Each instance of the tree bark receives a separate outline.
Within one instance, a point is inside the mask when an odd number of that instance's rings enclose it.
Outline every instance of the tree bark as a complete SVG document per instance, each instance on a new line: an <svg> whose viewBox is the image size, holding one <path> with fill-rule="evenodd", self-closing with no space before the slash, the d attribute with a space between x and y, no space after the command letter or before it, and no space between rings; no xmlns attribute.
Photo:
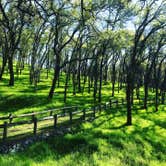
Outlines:
<svg viewBox="0 0 166 166"><path fill-rule="evenodd" d="M127 107L127 125L132 125L132 116L131 105L132 107L131 99L132 89L132 85L131 81L132 81L130 74L127 75L127 80L126 93Z"/></svg>
<svg viewBox="0 0 166 166"><path fill-rule="evenodd" d="M59 53L57 54L56 55L56 61L54 69L54 75L51 88L49 92L49 94L48 98L51 99L53 98L55 87L59 76L60 68L60 57Z"/></svg>
<svg viewBox="0 0 166 166"><path fill-rule="evenodd" d="M7 58L4 57L2 61L2 67L0 71L0 80L2 80L2 75L3 77L4 72L7 62Z"/></svg>
<svg viewBox="0 0 166 166"><path fill-rule="evenodd" d="M103 58L102 58L100 66L100 76L99 74L100 78L99 87L99 92L98 101L100 104L101 100L101 96L102 86L102 82L103 76L102 78L103 66Z"/></svg>
<svg viewBox="0 0 166 166"><path fill-rule="evenodd" d="M113 64L112 69L112 97L114 97L115 85L116 74L115 71L116 73L115 68L115 64Z"/></svg>
<svg viewBox="0 0 166 166"><path fill-rule="evenodd" d="M144 83L144 109L147 109L147 105L148 91L148 84L146 80Z"/></svg>
<svg viewBox="0 0 166 166"><path fill-rule="evenodd" d="M9 56L8 61L8 65L10 76L9 82L9 86L14 86L14 76L13 63L13 56L11 56L13 55Z"/></svg>

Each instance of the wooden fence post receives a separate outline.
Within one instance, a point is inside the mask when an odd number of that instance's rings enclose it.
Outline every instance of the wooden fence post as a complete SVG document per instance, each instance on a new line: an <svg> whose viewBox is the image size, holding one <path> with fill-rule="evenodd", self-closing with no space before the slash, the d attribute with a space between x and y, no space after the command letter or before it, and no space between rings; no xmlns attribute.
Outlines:
<svg viewBox="0 0 166 166"><path fill-rule="evenodd" d="M70 123L72 123L72 111L69 112Z"/></svg>
<svg viewBox="0 0 166 166"><path fill-rule="evenodd" d="M55 114L54 117L54 129L56 129L57 125L57 114Z"/></svg>
<svg viewBox="0 0 166 166"><path fill-rule="evenodd" d="M52 116L53 112L54 111L50 111L50 116Z"/></svg>
<svg viewBox="0 0 166 166"><path fill-rule="evenodd" d="M112 100L110 98L109 105L110 103L110 109L112 106Z"/></svg>
<svg viewBox="0 0 166 166"><path fill-rule="evenodd" d="M34 127L33 132L35 136L37 133L37 118L35 116L33 119Z"/></svg>
<svg viewBox="0 0 166 166"><path fill-rule="evenodd" d="M9 123L5 122L4 123L3 136L3 140L4 142L7 138L7 128L8 124Z"/></svg>
<svg viewBox="0 0 166 166"><path fill-rule="evenodd" d="M35 115L33 114L32 117L32 121L34 121ZM33 113L34 113L35 112L31 112Z"/></svg>
<svg viewBox="0 0 166 166"><path fill-rule="evenodd" d="M86 118L86 111L87 110L83 109L83 120L87 119Z"/></svg>

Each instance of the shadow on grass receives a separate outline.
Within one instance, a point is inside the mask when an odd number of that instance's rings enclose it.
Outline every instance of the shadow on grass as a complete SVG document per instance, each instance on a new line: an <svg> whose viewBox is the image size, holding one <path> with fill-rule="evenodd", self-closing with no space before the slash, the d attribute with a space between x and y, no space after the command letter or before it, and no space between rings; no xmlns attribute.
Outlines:
<svg viewBox="0 0 166 166"><path fill-rule="evenodd" d="M48 101L44 95L39 95L37 96L33 95L29 96L28 94L28 96L24 95L19 95L21 96L10 96L6 98L1 102L0 103L0 112L3 113L11 113L16 111L20 109L33 107L36 106L43 105L48 103Z"/></svg>
<svg viewBox="0 0 166 166"><path fill-rule="evenodd" d="M134 130L129 133L125 131L131 128L122 124L112 124L108 131L104 132L102 128L100 128L100 116L99 119L94 119L97 120L97 125L93 124L90 128L83 128L83 132L78 132L78 128L73 134L68 134L63 137L51 138L45 142L41 142L34 145L27 150L25 154L27 154L26 156L30 158L34 157L35 162L42 158L40 157L50 155L46 152L50 149L49 152L55 156L59 156L58 159L60 159L64 156L71 154L74 155L78 153L83 155L92 156L96 152L100 152L100 141L107 141L107 146L111 148L115 151L120 151L121 154L123 154L124 164L137 165L141 164L140 157L150 160L153 154L153 159L158 160L165 161L164 155L166 152L165 141L163 136L158 137L158 135L155 135L156 131L155 126L159 124L157 124L142 128L140 125L134 125ZM111 121L111 117L107 118L106 117L106 121ZM133 158L137 156L139 160ZM82 129L79 127L79 131ZM119 117L115 115L114 117ZM136 156L133 156L134 153Z"/></svg>
<svg viewBox="0 0 166 166"><path fill-rule="evenodd" d="M109 156L109 155L115 157L118 153L121 162L125 165L142 165L147 166L152 159L157 162L165 162L166 145L165 136L155 127L157 126L165 128L165 124L163 120L155 119L156 117L150 114L151 118L145 113L140 115L134 114L136 121L133 126L126 126L124 123L124 112L114 112L106 111L96 118L92 123L88 122L82 125L76 125L73 129L71 134L66 134L65 136L51 137L44 141L39 142L32 145L25 151L16 154L19 160L23 160L27 161L31 158L32 162L38 163L47 162L47 159L52 159L58 161L62 161L65 157L65 160L70 160L71 164L78 164L82 156L86 156L86 162L93 162L94 158L90 160L95 153L95 155L99 154L98 158L99 157L102 161L102 155ZM100 126L108 123L108 121L110 126L105 125L107 126L104 128ZM148 125L142 123L142 119L144 121L149 121ZM70 159L67 157L72 156ZM121 121L117 121L121 118Z"/></svg>

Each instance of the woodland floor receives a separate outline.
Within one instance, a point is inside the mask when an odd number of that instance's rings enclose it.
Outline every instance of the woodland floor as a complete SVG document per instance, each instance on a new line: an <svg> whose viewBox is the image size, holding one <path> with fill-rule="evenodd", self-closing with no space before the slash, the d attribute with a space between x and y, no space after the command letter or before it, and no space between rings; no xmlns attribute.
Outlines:
<svg viewBox="0 0 166 166"><path fill-rule="evenodd" d="M0 156L0 166L5 166L9 165L20 166L24 165L28 166L39 165L43 166L56 165L61 166L86 165L95 166L99 165L108 166L162 166L166 166L166 160L165 156L166 152L166 105L160 105L158 113L154 112L154 105L149 106L148 110L141 109L139 104L133 108L133 126L125 126L126 118L126 108L124 107L113 108L98 114L96 118L91 122L84 122L72 128L73 134L67 134L63 136L49 138L47 141L37 142L30 146L24 151ZM28 85L28 71L26 71L16 79L14 87L7 87L8 77L6 74L2 83L0 81L0 116L7 115L10 113L17 114L27 113L28 112L46 110L52 108L60 107L64 106L63 102L64 82L65 78L63 74L61 77L61 82L60 87L56 89L56 92L52 101L48 102L47 97L50 85L51 85L51 78L45 79L45 73L42 74L41 81L38 86L38 90L36 92L33 86ZM72 87L69 86L68 93L67 105L80 105L84 107L90 106L93 102L92 93L88 94L86 88L84 94L76 94L76 96L72 96ZM104 102L108 101L111 95L111 84L103 85L102 98ZM119 93L115 92L115 98L120 98L125 97L125 90L123 89ZM150 97L153 97L153 93L150 92ZM141 97L143 97L143 93L141 89Z"/></svg>

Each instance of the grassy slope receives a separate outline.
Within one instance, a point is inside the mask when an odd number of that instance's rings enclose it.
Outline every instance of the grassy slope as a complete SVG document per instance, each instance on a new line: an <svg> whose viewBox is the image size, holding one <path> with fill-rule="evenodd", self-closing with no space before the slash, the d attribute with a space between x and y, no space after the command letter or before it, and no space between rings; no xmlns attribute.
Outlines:
<svg viewBox="0 0 166 166"><path fill-rule="evenodd" d="M0 166L9 165L53 165L111 165L115 166L126 165L166 165L165 156L166 150L166 128L165 117L166 106L160 106L160 111L157 113L152 113L153 107L150 107L148 111L138 109L134 111L134 117L133 121L134 125L130 127L124 127L123 125L126 120L125 108L120 108L116 110L108 110L107 112L103 113L95 120L91 123L86 122L74 130L74 135L66 135L63 137L53 138L45 142L40 142L31 146L24 152L0 156ZM39 111L45 109L63 106L63 88L58 88L52 102L48 102L46 98L48 93L51 82L51 78L45 80L45 74L42 75L42 81L39 85L36 93L33 87L28 85L28 73L26 70L23 75L16 79L15 87L7 87L8 76L5 76L4 81L0 83L0 116L8 114L11 112L17 114L35 111ZM78 94L75 96L72 95L72 88L69 87L67 105L74 105L76 104L84 106L90 105L93 101L92 94L85 93L84 95ZM108 85L103 87L103 100L108 101L111 91L111 86ZM124 91L121 91L120 94L115 94L116 97L124 97ZM61 78L61 85L64 84L64 75Z"/></svg>
<svg viewBox="0 0 166 166"><path fill-rule="evenodd" d="M41 111L64 106L63 100L64 94L64 89L65 75L60 76L60 87L56 88L54 97L52 101L48 101L47 99L49 90L51 85L52 77L51 79L52 73L50 73L50 77L46 80L46 74L43 70L41 76L41 82L38 84L37 91L35 91L34 86L29 84L29 72L27 67L22 73L22 75L17 78L17 75L15 78L15 86L13 87L9 87L8 84L9 79L9 75L5 74L4 73L3 81L0 81L0 116L7 115L9 115L9 113L16 114L21 114L30 112ZM73 97L72 90L71 80L70 82L67 97L67 101L66 105L70 105L71 106L76 105L80 106L85 107L89 106L93 104L93 88L91 94L87 93L87 89L86 89L84 94L77 94ZM109 101L110 96L111 92L111 86L109 85L104 85L103 88L102 95L102 100L105 101ZM118 95L115 93L117 97L124 97L124 93L122 90ZM23 125L22 128L20 126L21 131L28 131ZM2 136L2 129L0 129L0 140ZM9 132L8 136L13 136L14 133ZM32 126L28 126L30 127L30 133L32 130ZM0 120L0 124L4 123ZM18 120L20 119L16 119L16 121ZM19 133L21 132L17 132L17 134Z"/></svg>
<svg viewBox="0 0 166 166"><path fill-rule="evenodd" d="M16 76L15 79L15 86L13 87L9 87L8 84L9 79L9 75L4 74L4 78L3 81L0 81L0 116L7 115L10 113L19 114L26 113L34 111L38 111L45 110L52 108L64 106L63 99L65 77L63 74L60 78L60 88L56 88L54 97L52 101L53 102L48 102L47 97L48 97L48 93L51 85L52 79L52 72L47 80L46 77L46 73L42 71L41 78L41 82L38 84L37 91L35 91L34 86L29 84L29 74L28 69L27 69L22 72L22 75L17 78ZM77 94L73 97L71 82L70 82L68 91L67 96L67 101L66 105L79 105L85 107L93 104L93 89L91 90L91 94L87 93L87 89L86 88L84 94ZM111 95L111 84L107 84L109 85L103 85L102 92L102 101L109 101L109 99ZM120 93L115 92L115 98L120 98L125 97L125 91L121 89ZM143 93L140 94L143 95Z"/></svg>
<svg viewBox="0 0 166 166"><path fill-rule="evenodd" d="M68 134L63 137L52 138L47 141L40 142L36 143L28 148L25 152L21 152L14 154L2 155L0 158L0 165L4 166L9 165L14 165L18 166L23 165L43 165L41 166L58 165L58 166L65 165L69 166L78 165L88 165L119 166L123 165L144 166L157 166L165 166L166 164L165 153L166 155L166 133L165 122L166 116L164 111L164 107L160 107L160 111L158 113L154 113L149 110L148 113L143 110L139 110L139 114L134 113L133 126L123 126L125 119L123 108L109 110L98 115L98 116L92 123L88 122L83 123L78 127L73 130L75 134Z"/></svg>
<svg viewBox="0 0 166 166"><path fill-rule="evenodd" d="M18 114L30 112L35 111L47 110L47 109L64 106L63 100L63 96L64 88L63 88L65 80L65 75L61 76L61 79L60 88L56 88L54 98L52 102L48 102L47 98L48 94L51 84L52 78L46 79L46 73L43 72L41 76L41 81L38 85L38 89L36 92L33 85L29 85L29 74L27 70L25 70L21 76L15 78L15 85L16 86L12 87L7 86L9 77L10 76L4 75L3 83L1 80L0 83L0 116L5 115L11 113ZM88 106L92 104L93 102L93 97L92 99L93 94L88 94L86 89L84 94L77 94L73 97L72 91L72 87L70 86L68 90L67 98L67 102L66 105L75 105ZM111 93L111 86L103 86L103 96L102 100L107 102L109 98ZM124 96L124 92L122 92L118 95Z"/></svg>

